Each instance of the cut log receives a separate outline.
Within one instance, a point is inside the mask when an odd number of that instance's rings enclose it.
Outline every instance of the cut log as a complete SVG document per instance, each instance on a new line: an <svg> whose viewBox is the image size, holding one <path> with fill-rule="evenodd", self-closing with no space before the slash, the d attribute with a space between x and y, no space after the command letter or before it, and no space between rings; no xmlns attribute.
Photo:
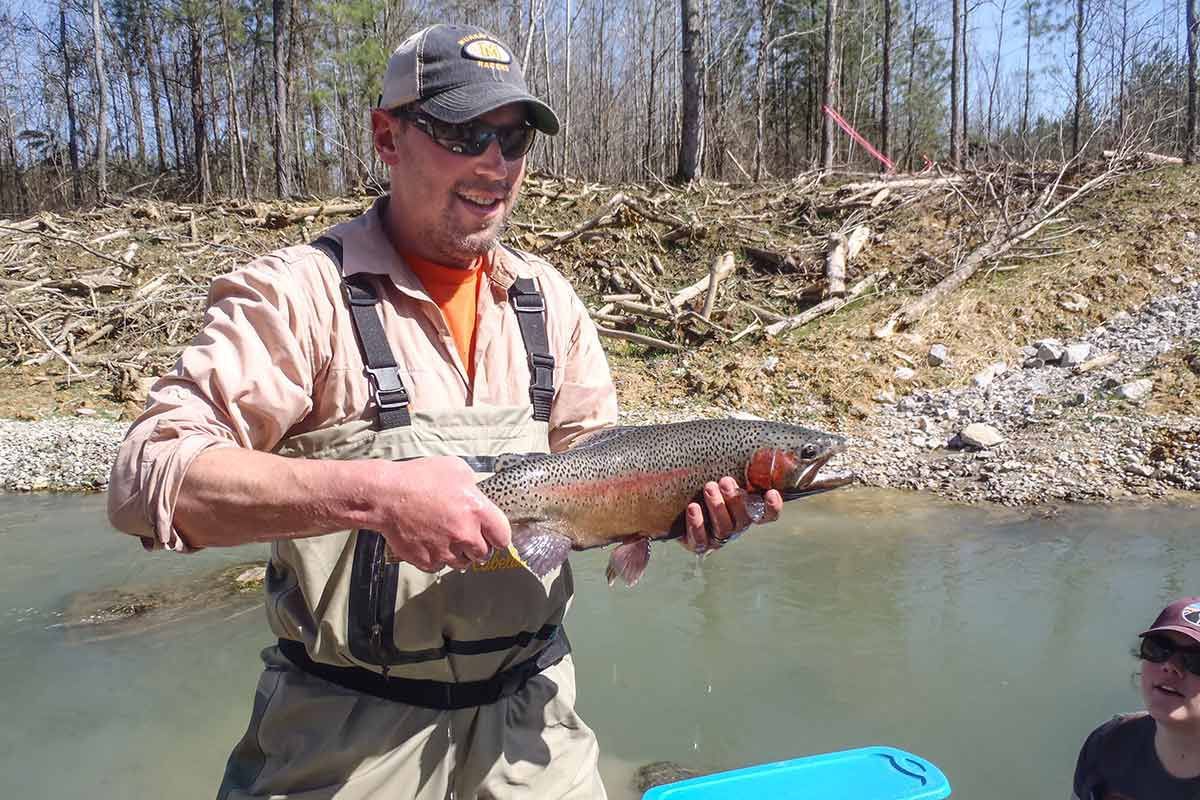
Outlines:
<svg viewBox="0 0 1200 800"><path fill-rule="evenodd" d="M848 244L846 236L839 232L829 233L825 270L827 290L827 296L833 298L845 297L846 292L845 279Z"/></svg>
<svg viewBox="0 0 1200 800"><path fill-rule="evenodd" d="M1123 153L1119 153L1113 150L1106 150L1102 152L1105 159L1111 159L1121 156L1140 158L1150 163L1165 165L1183 165L1183 159L1179 157L1174 157L1146 151Z"/></svg>
<svg viewBox="0 0 1200 800"><path fill-rule="evenodd" d="M669 321L674 319L675 315L665 310L649 305L632 301L624 300L619 300L614 302L614 306L618 309L643 316Z"/></svg>
<svg viewBox="0 0 1200 800"><path fill-rule="evenodd" d="M852 286L844 298L832 298L810 308L798 315L779 321L767 326L764 330L767 335L772 336L800 327L820 317L838 310L861 295L867 290L876 284L883 276L887 274L887 270L881 270L868 276Z"/></svg>
<svg viewBox="0 0 1200 800"><path fill-rule="evenodd" d="M720 259L715 259L710 266L708 286L706 288L705 298L700 316L705 320L709 319L719 283L723 276L721 271L725 270L725 274L732 273L733 253L727 252Z"/></svg>
<svg viewBox="0 0 1200 800"><path fill-rule="evenodd" d="M831 233L829 237L829 247L827 252L825 272L827 283L827 297L844 297L846 293L845 280L848 263L855 258L862 249L870 235L870 230L865 226L858 226L847 236L839 232Z"/></svg>
<svg viewBox="0 0 1200 800"><path fill-rule="evenodd" d="M727 252L717 259L720 266L716 271L710 270L710 274L693 284L681 290L671 298L670 305L675 308L679 308L692 299L707 291L710 281L710 277L715 274L719 281L733 272L735 268L734 258L732 252Z"/></svg>
<svg viewBox="0 0 1200 800"><path fill-rule="evenodd" d="M673 352L682 352L683 346L652 337L626 331L607 328L597 325L597 331L601 336L629 341L649 347L667 350Z"/></svg>

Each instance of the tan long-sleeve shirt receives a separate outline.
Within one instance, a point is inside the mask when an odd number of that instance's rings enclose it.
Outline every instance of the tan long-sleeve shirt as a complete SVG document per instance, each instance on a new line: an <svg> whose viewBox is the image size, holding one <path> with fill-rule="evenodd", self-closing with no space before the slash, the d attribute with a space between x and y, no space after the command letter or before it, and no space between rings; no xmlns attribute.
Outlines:
<svg viewBox="0 0 1200 800"><path fill-rule="evenodd" d="M182 353L172 372L153 385L145 410L128 431L112 469L108 498L109 518L117 529L141 537L146 547L163 547L184 552L190 549L172 523L176 500L187 470L197 456L209 447L242 447L271 452L284 437L374 416L369 385L336 268L322 252L305 244L274 252L212 282L202 330ZM414 411L529 402L528 356L506 294L515 277L536 277L545 300L548 340L554 361L555 398L549 423L552 450L564 449L578 435L616 423L616 395L600 341L583 305L563 277L542 260L517 257L501 248L493 253L479 297L472 383L442 314L387 239L381 217L386 197L361 216L326 232L343 244L345 274L378 274L383 325Z"/></svg>

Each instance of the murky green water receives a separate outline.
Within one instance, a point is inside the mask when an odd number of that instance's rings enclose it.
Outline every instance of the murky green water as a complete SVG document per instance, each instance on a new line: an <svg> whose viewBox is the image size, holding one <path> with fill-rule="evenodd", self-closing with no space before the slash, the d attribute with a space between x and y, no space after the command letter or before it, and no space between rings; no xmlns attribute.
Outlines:
<svg viewBox="0 0 1200 800"><path fill-rule="evenodd" d="M675 545L659 545L643 583L632 590L605 587L602 552L574 556L579 590L569 623L580 680L579 710L599 734L606 780L613 798L633 797L626 784L637 765L669 758L696 769L720 769L869 744L898 745L928 758L948 773L958 798L1067 797L1075 755L1086 732L1111 714L1137 707L1133 637L1172 596L1200 593L1200 506L1068 509L1056 516L962 507L911 496L855 489L790 505L784 521L753 533L700 566ZM106 526L101 496L0 496L0 682L4 696L0 738L0 798L108 798L212 797L228 751L245 726L259 669L258 650L270 641L259 607L231 606L171 621L145 633L98 638L61 627L59 613L73 592L179 582L224 563L265 557L265 547L182 556L149 553Z"/></svg>

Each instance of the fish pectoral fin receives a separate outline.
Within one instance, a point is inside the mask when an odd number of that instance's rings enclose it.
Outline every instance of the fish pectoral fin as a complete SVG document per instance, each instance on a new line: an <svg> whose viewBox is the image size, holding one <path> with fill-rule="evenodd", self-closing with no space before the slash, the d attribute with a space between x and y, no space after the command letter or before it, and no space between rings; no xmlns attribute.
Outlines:
<svg viewBox="0 0 1200 800"><path fill-rule="evenodd" d="M545 523L524 523L513 526L512 545L518 557L531 572L540 578L562 565L566 560L571 549L572 539Z"/></svg>
<svg viewBox="0 0 1200 800"><path fill-rule="evenodd" d="M643 574L648 564L650 553L651 539L640 534L625 538L613 551L605 573L610 588L618 576L630 587L634 587Z"/></svg>

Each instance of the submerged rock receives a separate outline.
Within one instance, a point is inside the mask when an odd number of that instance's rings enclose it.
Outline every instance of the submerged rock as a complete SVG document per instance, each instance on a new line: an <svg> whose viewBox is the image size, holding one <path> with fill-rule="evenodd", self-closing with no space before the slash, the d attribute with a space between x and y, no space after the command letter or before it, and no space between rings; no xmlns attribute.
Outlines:
<svg viewBox="0 0 1200 800"><path fill-rule="evenodd" d="M694 770L672 761L657 761L645 765L637 769L633 780L634 788L639 794L647 791L653 787L676 782L711 773Z"/></svg>

